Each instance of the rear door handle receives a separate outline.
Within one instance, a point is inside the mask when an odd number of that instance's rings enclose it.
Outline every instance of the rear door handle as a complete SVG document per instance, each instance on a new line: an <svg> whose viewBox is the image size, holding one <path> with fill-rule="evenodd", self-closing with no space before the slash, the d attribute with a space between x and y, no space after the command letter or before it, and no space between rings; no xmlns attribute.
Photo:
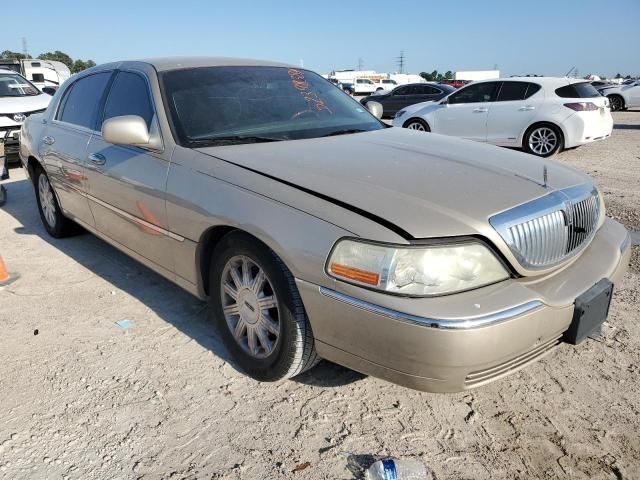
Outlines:
<svg viewBox="0 0 640 480"><path fill-rule="evenodd" d="M106 162L106 157L103 155L99 153L92 153L88 155L89 160L93 163L97 165L104 165Z"/></svg>
<svg viewBox="0 0 640 480"><path fill-rule="evenodd" d="M44 136L43 139L43 143L47 145L52 145L55 143L55 139L53 137L49 136Z"/></svg>
<svg viewBox="0 0 640 480"><path fill-rule="evenodd" d="M488 112L488 109L486 108L481 107L473 110L473 113L484 113Z"/></svg>
<svg viewBox="0 0 640 480"><path fill-rule="evenodd" d="M530 111L535 110L535 107L533 106L524 106L517 109L520 111Z"/></svg>

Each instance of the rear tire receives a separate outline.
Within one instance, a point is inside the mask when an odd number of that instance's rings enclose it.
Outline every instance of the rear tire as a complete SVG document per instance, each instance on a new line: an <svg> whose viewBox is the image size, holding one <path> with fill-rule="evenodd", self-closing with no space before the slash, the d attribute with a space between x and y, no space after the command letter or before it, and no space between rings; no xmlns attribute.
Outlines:
<svg viewBox="0 0 640 480"><path fill-rule="evenodd" d="M624 99L621 95L613 94L606 97L610 100L609 101L611 106L611 110L614 111L619 111L624 110L626 109Z"/></svg>
<svg viewBox="0 0 640 480"><path fill-rule="evenodd" d="M430 128L426 121L418 118L413 118L408 120L403 124L403 128L406 128L412 130L427 132L431 132Z"/></svg>
<svg viewBox="0 0 640 480"><path fill-rule="evenodd" d="M314 336L292 274L275 253L250 235L240 232L232 232L223 238L213 252L210 270L210 307L214 321L222 336L223 341L237 363L246 374L258 381L275 381L296 376L316 365L320 359L315 351Z"/></svg>
<svg viewBox="0 0 640 480"><path fill-rule="evenodd" d="M34 185L37 203L41 219L46 230L53 238L62 238L74 234L79 230L78 226L64 215L61 210L57 199L46 173L41 166L35 169L35 180Z"/></svg>
<svg viewBox="0 0 640 480"><path fill-rule="evenodd" d="M527 131L524 136L523 145L524 150L529 153L544 158L553 156L563 148L564 140L561 130L555 125L548 123L532 125Z"/></svg>

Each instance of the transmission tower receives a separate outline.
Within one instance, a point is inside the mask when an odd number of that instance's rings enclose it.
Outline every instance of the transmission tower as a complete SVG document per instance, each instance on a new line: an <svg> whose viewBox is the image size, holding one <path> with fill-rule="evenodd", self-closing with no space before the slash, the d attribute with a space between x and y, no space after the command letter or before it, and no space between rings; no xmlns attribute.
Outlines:
<svg viewBox="0 0 640 480"><path fill-rule="evenodd" d="M364 62L362 57L358 58L358 71L362 71L364 66Z"/></svg>
<svg viewBox="0 0 640 480"><path fill-rule="evenodd" d="M25 58L28 58L29 56L28 54L27 41L26 37L22 37L22 47L23 53L25 56Z"/></svg>
<svg viewBox="0 0 640 480"><path fill-rule="evenodd" d="M400 55L401 56L397 57L397 63L399 71L399 73L404 73L405 61L405 57L404 52L405 51L401 50Z"/></svg>

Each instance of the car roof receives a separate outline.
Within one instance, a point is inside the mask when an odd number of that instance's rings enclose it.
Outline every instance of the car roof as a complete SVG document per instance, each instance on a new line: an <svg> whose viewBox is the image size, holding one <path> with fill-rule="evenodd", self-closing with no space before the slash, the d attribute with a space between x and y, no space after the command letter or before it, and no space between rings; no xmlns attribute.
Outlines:
<svg viewBox="0 0 640 480"><path fill-rule="evenodd" d="M541 77L525 76L515 76L513 77L500 78L496 79L480 80L472 82L474 84L487 82L506 81L520 81L534 83L538 84L544 87L554 88L577 83L590 83L588 80L565 77L547 77L539 76Z"/></svg>
<svg viewBox="0 0 640 480"><path fill-rule="evenodd" d="M250 59L230 57L196 56L183 56L179 57L169 57L149 58L108 63L93 67L93 70L100 70L110 68L134 66L141 63L150 65L154 67L156 71L165 71L189 68L226 66L272 66L277 67L298 68L293 65L265 60Z"/></svg>

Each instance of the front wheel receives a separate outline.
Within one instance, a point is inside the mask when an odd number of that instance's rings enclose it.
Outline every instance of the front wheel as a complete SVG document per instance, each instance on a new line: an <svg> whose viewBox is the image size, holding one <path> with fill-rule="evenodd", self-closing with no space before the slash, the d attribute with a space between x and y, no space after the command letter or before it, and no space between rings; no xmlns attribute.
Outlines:
<svg viewBox="0 0 640 480"><path fill-rule="evenodd" d="M274 381L295 376L314 366L320 360L315 351L313 333L292 275L279 257L271 250L249 235L239 232L233 232L224 237L214 251L210 272L210 305L214 320L228 349L239 366L251 377L259 381Z"/></svg>
<svg viewBox="0 0 640 480"><path fill-rule="evenodd" d="M415 118L413 119L409 119L402 127L412 130L427 132L431 131L429 126L424 120Z"/></svg>
<svg viewBox="0 0 640 480"><path fill-rule="evenodd" d="M611 95L607 97L609 100L612 112L613 111L619 111L624 110L625 106L624 99L619 95Z"/></svg>
<svg viewBox="0 0 640 480"><path fill-rule="evenodd" d="M524 148L527 152L540 157L549 157L557 153L562 148L563 142L562 132L555 126L548 124L541 124L532 126L526 133L524 139Z"/></svg>

